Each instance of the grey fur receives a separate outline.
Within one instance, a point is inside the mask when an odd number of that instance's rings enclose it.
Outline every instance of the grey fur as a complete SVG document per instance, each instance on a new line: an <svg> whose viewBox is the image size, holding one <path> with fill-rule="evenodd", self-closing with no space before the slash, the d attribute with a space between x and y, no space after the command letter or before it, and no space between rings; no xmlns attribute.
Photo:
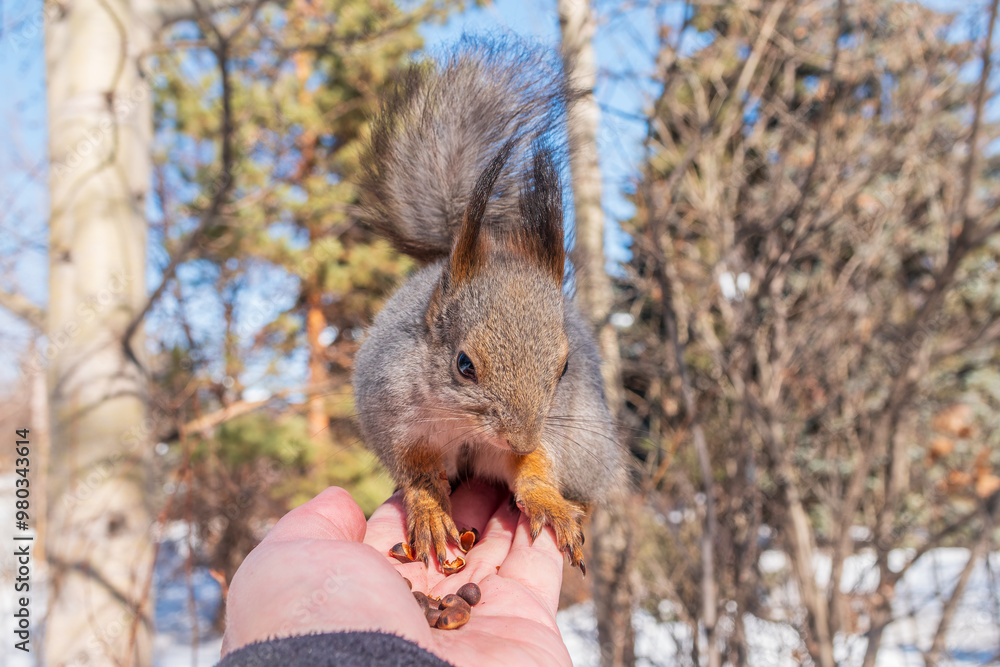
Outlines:
<svg viewBox="0 0 1000 667"><path fill-rule="evenodd" d="M465 39L448 59L438 63L426 62L411 66L384 101L362 160L364 171L361 183L362 202L366 221L405 253L425 262L447 256L476 179L505 142L515 140L515 152L496 188L486 223L497 230L517 220L519 189L530 166L530 148L539 142L561 145L567 91L558 57L511 39L489 41Z"/></svg>
<svg viewBox="0 0 1000 667"><path fill-rule="evenodd" d="M541 254L545 246L561 258L561 209L556 211L558 178L545 163L561 153L546 145L544 159L531 159L541 137L559 133L563 123L561 74L545 71L554 80L541 82L538 70L524 71L547 59L525 50L504 54L491 47L466 46L444 65L415 67L377 126L368 156L365 204L371 222L401 249L431 263L410 277L378 314L355 359L354 392L364 439L400 486L412 481L402 455L417 442L430 443L451 480L474 474L511 484L515 460L540 440L562 494L568 499L593 504L625 484L624 454L603 394L599 354L591 332ZM483 220L487 258L476 271L458 281L447 257L478 178L503 145L513 138L520 148L499 178ZM478 382L461 377L455 362L460 351L474 358Z"/></svg>

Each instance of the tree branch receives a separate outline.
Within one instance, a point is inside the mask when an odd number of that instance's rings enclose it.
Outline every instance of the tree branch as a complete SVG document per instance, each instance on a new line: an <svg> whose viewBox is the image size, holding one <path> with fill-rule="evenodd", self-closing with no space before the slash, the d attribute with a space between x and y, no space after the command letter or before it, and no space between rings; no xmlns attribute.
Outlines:
<svg viewBox="0 0 1000 667"><path fill-rule="evenodd" d="M976 543L970 551L969 557L959 576L952 593L944 604L942 610L942 614L933 638L931 647L925 655L925 662L928 667L936 667L940 660L945 649L946 636L977 562L986 555L992 533L992 522L989 513Z"/></svg>
<svg viewBox="0 0 1000 667"><path fill-rule="evenodd" d="M206 13L212 13L227 9L240 9L255 3L250 0L203 0L199 2L195 0L157 0L148 15L147 20L156 31L161 30L175 23L186 21L194 21L204 17Z"/></svg>
<svg viewBox="0 0 1000 667"><path fill-rule="evenodd" d="M992 38L998 11L998 0L992 0L982 57L982 68L977 87L973 118L967 145L967 159L963 169L962 190L956 205L956 215L960 220L961 230L955 242L955 252L965 245L972 245L976 225L970 210L970 203L978 164L981 156L977 146L981 130L983 113L988 95L988 85L992 62Z"/></svg>
<svg viewBox="0 0 1000 667"><path fill-rule="evenodd" d="M977 508L967 513L941 529L936 533L928 538L924 544L917 550L912 558L896 572L891 573L889 583L893 587L899 581L916 562L930 551L940 546L945 538L957 532L968 525L969 522L981 511Z"/></svg>
<svg viewBox="0 0 1000 667"><path fill-rule="evenodd" d="M208 9L204 8L199 0L191 0L198 11L200 18L206 23L216 38L214 49L221 78L222 121L221 126L221 156L220 175L217 180L219 184L212 196L209 206L196 227L173 256L165 269L160 283L147 300L145 305L132 320L122 336L122 342L129 356L134 356L131 350L131 339L149 311L162 295L167 286L173 278L180 263L184 261L201 238L203 232L217 220L223 205L233 188L234 180L233 168L234 162L233 136L234 130L232 107L232 87L230 77L228 52L229 42L235 34L224 36L208 18Z"/></svg>
<svg viewBox="0 0 1000 667"><path fill-rule="evenodd" d="M45 322L45 311L20 294L16 293L0 291L0 306L38 330L43 330Z"/></svg>

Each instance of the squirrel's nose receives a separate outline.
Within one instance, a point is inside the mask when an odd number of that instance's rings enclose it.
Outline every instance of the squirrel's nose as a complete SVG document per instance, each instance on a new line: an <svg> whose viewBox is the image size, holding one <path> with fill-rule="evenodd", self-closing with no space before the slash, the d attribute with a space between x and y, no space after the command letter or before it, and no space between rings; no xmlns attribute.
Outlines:
<svg viewBox="0 0 1000 667"><path fill-rule="evenodd" d="M517 433L508 433L505 438L511 450L520 455L530 454L537 449L540 443L539 438L537 433L524 431Z"/></svg>

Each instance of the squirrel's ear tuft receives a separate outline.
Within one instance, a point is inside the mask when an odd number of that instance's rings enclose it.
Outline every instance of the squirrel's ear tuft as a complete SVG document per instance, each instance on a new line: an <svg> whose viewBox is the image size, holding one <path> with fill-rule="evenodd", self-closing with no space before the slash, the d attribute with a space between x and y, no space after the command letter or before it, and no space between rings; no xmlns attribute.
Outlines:
<svg viewBox="0 0 1000 667"><path fill-rule="evenodd" d="M450 262L450 277L454 284L461 284L476 274L486 262L489 241L488 235L481 233L487 206L492 196L494 187L514 147L515 142L512 138L504 144L479 176L465 211L463 221L451 253Z"/></svg>
<svg viewBox="0 0 1000 667"><path fill-rule="evenodd" d="M522 190L520 200L520 208L524 226L517 240L517 248L544 267L560 285L563 280L565 259L561 181L551 151L537 145L534 154L532 174L530 180Z"/></svg>

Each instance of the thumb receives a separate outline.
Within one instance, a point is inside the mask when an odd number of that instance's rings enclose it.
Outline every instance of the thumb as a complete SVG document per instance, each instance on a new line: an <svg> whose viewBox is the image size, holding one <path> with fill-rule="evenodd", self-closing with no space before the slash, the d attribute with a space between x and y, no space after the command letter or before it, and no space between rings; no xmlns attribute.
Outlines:
<svg viewBox="0 0 1000 667"><path fill-rule="evenodd" d="M278 521L265 538L262 543L272 543L311 539L322 539L361 542L364 538L366 530L366 519L361 509L346 490L338 487L330 487L309 501L291 511Z"/></svg>

